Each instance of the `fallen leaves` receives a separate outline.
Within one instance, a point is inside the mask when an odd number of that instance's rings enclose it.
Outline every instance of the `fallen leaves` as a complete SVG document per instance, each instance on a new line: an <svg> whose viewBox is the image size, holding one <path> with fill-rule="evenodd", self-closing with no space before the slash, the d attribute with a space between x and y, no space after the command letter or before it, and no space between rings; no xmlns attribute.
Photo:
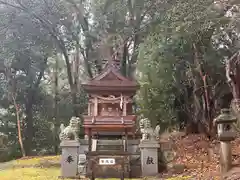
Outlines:
<svg viewBox="0 0 240 180"><path fill-rule="evenodd" d="M170 163L175 164L184 164L186 168L184 172L180 174L173 174L173 172L165 172L162 177L167 177L176 176L176 178L180 176L192 176L188 179L201 180L209 180L213 179L216 180L220 179L219 155L219 151L220 147L218 141L211 141L203 135L192 134L187 136L178 136L170 137L169 141L174 142L173 150L177 153L175 159ZM233 160L234 164L240 164L240 154L239 156L240 148L240 138L239 138L232 142ZM239 167L239 173L240 169ZM240 177L240 172L239 176Z"/></svg>
<svg viewBox="0 0 240 180"><path fill-rule="evenodd" d="M184 179L195 180L220 180L219 155L219 142L215 140L216 141L210 141L203 135L190 135L186 136L178 135L174 135L164 139L164 143L170 142L171 148L176 154L172 160L170 169L168 171L161 173L160 178L171 180L180 180ZM38 180L39 179L53 179L60 175L60 169L54 167L48 168L40 168L34 164L42 164L44 161L44 167L46 166L46 161L52 164L60 161L60 156L51 156L49 157L36 157L21 159L14 162L13 165L14 168L6 170L0 172L1 179L6 180L23 179L25 180L26 178ZM240 167L237 165L240 165L240 154L239 156L240 148L240 138L239 138L232 142L233 161L236 167L226 174L226 180L240 179ZM21 165L26 167L24 168L18 167ZM165 146L166 149L169 149L170 147Z"/></svg>

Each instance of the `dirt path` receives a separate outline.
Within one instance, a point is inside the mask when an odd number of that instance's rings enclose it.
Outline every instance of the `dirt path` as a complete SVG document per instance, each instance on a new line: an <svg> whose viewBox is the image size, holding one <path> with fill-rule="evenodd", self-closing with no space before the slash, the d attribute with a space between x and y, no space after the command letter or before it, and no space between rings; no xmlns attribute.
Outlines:
<svg viewBox="0 0 240 180"><path fill-rule="evenodd" d="M7 169L13 166L13 164L10 160L10 162L0 163L0 171Z"/></svg>

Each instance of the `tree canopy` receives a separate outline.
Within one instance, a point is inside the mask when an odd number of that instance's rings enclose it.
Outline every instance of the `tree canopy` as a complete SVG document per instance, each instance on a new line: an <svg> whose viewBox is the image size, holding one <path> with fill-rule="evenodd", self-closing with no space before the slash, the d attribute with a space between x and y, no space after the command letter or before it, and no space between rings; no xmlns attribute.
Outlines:
<svg viewBox="0 0 240 180"><path fill-rule="evenodd" d="M187 0L159 1L155 0L61 0L0 0L0 102L0 131L9 136L9 155L4 158L41 153L46 150L50 153L58 153L58 133L60 123L67 123L71 116L81 116L86 111L87 97L81 86L82 82L100 73L107 60L114 58L120 59L121 65L121 73L125 76L136 79L140 83L140 88L135 98L138 112L151 120L153 124L160 124L163 130L176 128L185 129L187 133L203 132L209 136L213 133L212 121L221 107L229 107L232 97L232 91L227 82L225 69L227 60L239 51L239 4L238 0L224 1L200 0L193 1Z"/></svg>

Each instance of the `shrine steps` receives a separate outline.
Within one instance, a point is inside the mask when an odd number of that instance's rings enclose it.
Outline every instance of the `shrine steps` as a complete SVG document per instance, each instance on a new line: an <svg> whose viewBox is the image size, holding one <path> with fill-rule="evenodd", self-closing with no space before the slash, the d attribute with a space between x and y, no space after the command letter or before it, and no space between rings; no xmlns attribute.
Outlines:
<svg viewBox="0 0 240 180"><path fill-rule="evenodd" d="M123 140L101 140L93 139L92 142L92 151L124 151L125 143L125 141Z"/></svg>

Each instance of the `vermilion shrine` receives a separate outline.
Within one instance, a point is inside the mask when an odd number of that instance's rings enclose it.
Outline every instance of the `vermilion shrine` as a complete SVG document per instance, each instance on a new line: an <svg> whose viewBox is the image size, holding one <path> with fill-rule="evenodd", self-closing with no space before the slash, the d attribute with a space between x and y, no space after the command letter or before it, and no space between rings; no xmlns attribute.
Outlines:
<svg viewBox="0 0 240 180"><path fill-rule="evenodd" d="M146 118L139 121L140 132L136 132L137 126L136 121L137 117L134 113L133 106L133 98L138 88L138 84L134 80L124 77L120 72L118 66L120 61L110 60L105 66L102 72L92 79L81 85L89 95L88 111L83 120L82 125L84 129L85 138L80 140L78 136L79 128L79 118L72 117L69 124L66 128L62 125L60 136L62 152L61 169L62 178L77 178L83 175L91 179L100 178L127 178L156 175L158 172L158 155L159 143L156 139L159 132L159 128L152 129L150 121ZM137 133L142 133L142 139L134 138Z"/></svg>
<svg viewBox="0 0 240 180"><path fill-rule="evenodd" d="M100 137L109 136L109 135L113 137L125 135L134 136L136 128L135 127L136 115L133 114L133 98L138 88L138 84L134 81L130 79L125 77L119 72L118 63L117 61L109 61L105 66L104 70L99 75L94 78L83 84L83 88L85 89L89 96L88 111L88 115L84 117L83 128L84 126L85 135L90 138L92 135Z"/></svg>

